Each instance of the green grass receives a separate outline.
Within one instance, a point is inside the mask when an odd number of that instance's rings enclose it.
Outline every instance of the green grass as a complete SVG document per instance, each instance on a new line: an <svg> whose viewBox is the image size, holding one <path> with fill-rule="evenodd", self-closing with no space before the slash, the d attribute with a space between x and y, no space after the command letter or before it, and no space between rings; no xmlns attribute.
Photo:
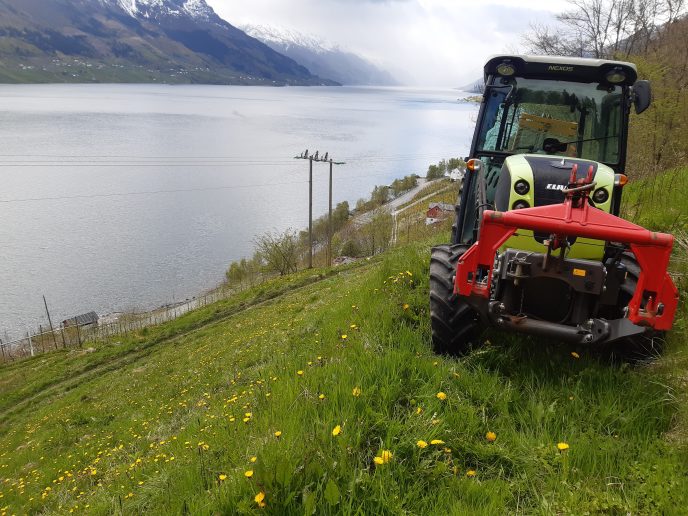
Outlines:
<svg viewBox="0 0 688 516"><path fill-rule="evenodd" d="M264 284L233 298L100 347L93 352L53 352L0 369L0 514L85 512L96 514L215 514L219 513L320 514L676 514L688 508L688 447L686 386L685 314L682 310L664 356L646 365L611 364L595 350L499 333L486 334L485 345L462 360L434 356L429 349L427 290L429 241L410 245L339 271L310 271ZM375 460L386 449L392 453L391 461L377 466ZM253 497L263 491L266 507L259 508ZM417 441L445 441L419 448ZM485 439L488 431L497 433L495 443ZM561 441L571 446L566 452L556 449Z"/></svg>

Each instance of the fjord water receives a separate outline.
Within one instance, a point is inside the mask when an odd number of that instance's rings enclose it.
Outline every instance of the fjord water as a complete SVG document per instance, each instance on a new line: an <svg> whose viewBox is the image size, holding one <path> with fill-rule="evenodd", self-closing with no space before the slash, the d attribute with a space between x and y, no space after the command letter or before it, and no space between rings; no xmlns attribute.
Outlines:
<svg viewBox="0 0 688 516"><path fill-rule="evenodd" d="M230 261L252 254L253 238L264 231L308 227L308 162L292 158L306 149L325 151L347 164L335 169L334 202L367 196L373 187L410 173L424 174L429 162L467 154L476 106L458 102L456 90L429 90L358 88L280 88L201 86L129 85L2 85L0 97L0 338L19 334L46 323L41 296L45 293L55 322L91 310L102 314L114 311L149 309L193 296L220 283ZM314 164L314 215L327 212L327 165Z"/></svg>

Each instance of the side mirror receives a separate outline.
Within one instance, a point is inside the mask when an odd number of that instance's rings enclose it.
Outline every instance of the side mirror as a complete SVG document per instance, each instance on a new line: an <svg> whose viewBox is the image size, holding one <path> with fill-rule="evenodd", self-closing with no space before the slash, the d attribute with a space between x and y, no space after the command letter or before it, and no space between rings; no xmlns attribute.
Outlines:
<svg viewBox="0 0 688 516"><path fill-rule="evenodd" d="M652 97L651 92L650 82L645 80L638 80L633 87L633 102L634 100L636 114L639 114L643 112L650 106Z"/></svg>

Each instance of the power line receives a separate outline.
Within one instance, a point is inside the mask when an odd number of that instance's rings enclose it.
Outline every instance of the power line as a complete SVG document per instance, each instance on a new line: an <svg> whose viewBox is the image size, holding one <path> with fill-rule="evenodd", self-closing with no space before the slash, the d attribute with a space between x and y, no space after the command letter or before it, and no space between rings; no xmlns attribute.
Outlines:
<svg viewBox="0 0 688 516"><path fill-rule="evenodd" d="M308 181L296 181L294 182L270 183L246 185L220 186L200 188L180 189L154 190L134 192L109 193L97 194L80 194L68 196L39 197L33 198L11 199L0 199L0 203L31 202L39 201L56 200L86 199L93 198L122 197L154 194L173 193L194 192L220 190L226 190L248 188L270 187L278 185L304 184Z"/></svg>

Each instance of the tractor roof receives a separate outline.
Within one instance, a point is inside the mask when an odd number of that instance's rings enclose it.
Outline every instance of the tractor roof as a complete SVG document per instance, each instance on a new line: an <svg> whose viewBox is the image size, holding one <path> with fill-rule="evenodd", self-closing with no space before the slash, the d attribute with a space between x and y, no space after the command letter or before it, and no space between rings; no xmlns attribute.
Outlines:
<svg viewBox="0 0 688 516"><path fill-rule="evenodd" d="M634 84L637 78L637 70L634 64L627 62L597 59L555 56L507 55L497 55L491 57L484 66L485 80L491 75L500 75L497 69L500 64L507 63L513 64L516 70L513 76L557 80L567 80L579 82L605 82L608 74L614 71L621 71L625 76L625 80L617 84L628 85Z"/></svg>

